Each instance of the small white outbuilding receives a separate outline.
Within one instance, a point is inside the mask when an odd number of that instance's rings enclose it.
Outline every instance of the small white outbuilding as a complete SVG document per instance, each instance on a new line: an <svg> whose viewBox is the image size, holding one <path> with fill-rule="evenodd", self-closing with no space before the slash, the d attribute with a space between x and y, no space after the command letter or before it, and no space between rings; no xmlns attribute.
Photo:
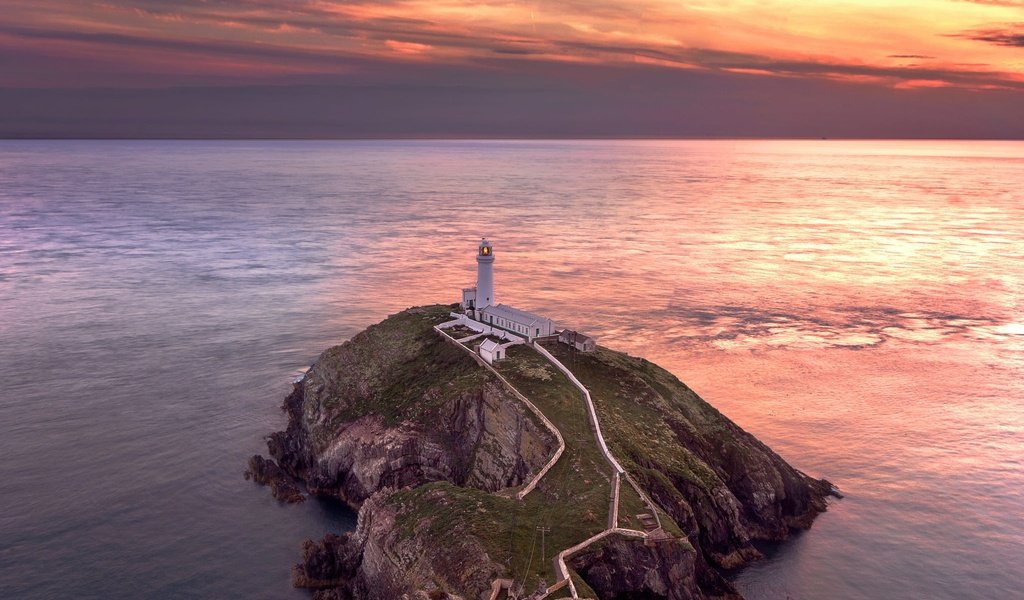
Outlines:
<svg viewBox="0 0 1024 600"><path fill-rule="evenodd" d="M505 358L505 349L498 343L490 339L485 339L479 346L479 354L488 364L492 364L497 361L501 360Z"/></svg>
<svg viewBox="0 0 1024 600"><path fill-rule="evenodd" d="M593 338L573 330L565 329L559 333L559 341L584 353L596 352L596 342Z"/></svg>

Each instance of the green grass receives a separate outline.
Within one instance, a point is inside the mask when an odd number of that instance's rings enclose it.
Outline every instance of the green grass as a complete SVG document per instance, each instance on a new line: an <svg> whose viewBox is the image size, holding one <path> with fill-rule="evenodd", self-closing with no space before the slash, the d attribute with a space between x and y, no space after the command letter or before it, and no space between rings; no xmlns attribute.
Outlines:
<svg viewBox="0 0 1024 600"><path fill-rule="evenodd" d="M479 333L462 325L456 325L443 330L455 339L459 339Z"/></svg>
<svg viewBox="0 0 1024 600"><path fill-rule="evenodd" d="M607 523L611 468L605 461L591 431L583 398L571 382L534 350L525 346L513 346L508 349L508 359L497 364L497 368L508 381L535 404L560 431L566 444L565 452L556 464L524 500L521 519L536 526L551 527L551 532L546 535L547 557L543 562L535 560L529 571L517 573L519 577L525 576L529 590L534 579L543 577L549 586L556 581L551 558L558 551L576 544L603 530Z"/></svg>
<svg viewBox="0 0 1024 600"><path fill-rule="evenodd" d="M571 353L564 344L551 343L544 345L553 355L566 365L589 390L609 448L626 470L633 475L649 494L655 488L670 496L681 498L669 479L685 480L709 491L723 484L718 476L709 466L680 444L673 426L685 429L697 438L712 437L729 445L732 431L722 424L728 421L669 373L648 361L603 348L594 353ZM666 530L672 533L679 531L677 526L662 519Z"/></svg>
<svg viewBox="0 0 1024 600"><path fill-rule="evenodd" d="M556 581L553 559L558 552L603 531L606 527L609 503L611 468L605 461L592 434L582 396L574 386L535 351L525 346L514 346L509 349L509 358L496 365L499 371L540 409L562 433L567 446L561 458L524 500L519 501L445 483L434 483L399 492L391 501L416 508L405 512L397 524L402 534L408 536L424 533L424 523L429 523L425 531L440 544L451 544L468 533L481 540L491 557L510 566L509 576L528 590L535 590L540 579L550 586ZM538 527L550 528L544 536L544 557Z"/></svg>
<svg viewBox="0 0 1024 600"><path fill-rule="evenodd" d="M626 481L623 481L620 490L619 518L618 523L619 527L643 531L643 525L635 516L639 514L649 513L650 510L637 493Z"/></svg>
<svg viewBox="0 0 1024 600"><path fill-rule="evenodd" d="M556 581L551 558L557 551L574 545L602 531L607 526L611 471L596 442L582 395L568 379L537 352L526 346L511 346L508 351L508 359L495 364L499 372L542 411L562 433L567 448L560 460L515 511L517 527L511 532L511 524L499 529L512 539L512 548L519 561L513 564L512 576L518 581L526 581L526 589L533 589L536 580L542 578L550 585ZM617 445L609 442L613 452L628 450L630 469L637 466L633 458L650 452L648 435L667 435L661 452L678 454L679 448L672 435L646 424L659 422L657 409L620 402L622 394L609 395L612 388L609 378L599 376L600 364L594 363L587 382L574 370L594 396L596 391L587 384L597 383L603 398L613 400L599 404L595 398L606 439L611 435L638 436ZM620 524L627 515L634 529L642 529L634 515L651 511L627 481L623 480L620 489ZM548 552L543 562L537 558L539 540L534 532L537 526L551 527L546 537ZM666 531L678 537L685 537L676 523L659 508L659 516ZM614 414L615 423L610 427L604 422ZM652 430L637 432L635 427L648 427ZM532 548L535 556L533 561L527 560ZM492 540L491 547L501 546ZM631 422L634 428L624 427Z"/></svg>
<svg viewBox="0 0 1024 600"><path fill-rule="evenodd" d="M495 364L497 370L544 413L560 431L567 447L559 460L523 501L439 481L395 493L387 502L400 507L395 525L401 537L427 535L436 544L454 548L469 535L479 540L493 559L509 566L506 575L530 592L543 580L547 586L556 581L552 558L560 551L603 531L607 525L611 471L594 437L582 395L564 375L530 347L519 345L508 348L506 359ZM320 360L324 369L337 371L339 396L326 403L334 418L344 422L366 414L380 414L389 425L404 421L428 423L440 407L465 390L478 389L491 374L466 353L435 332L433 326L449 319L450 306L435 306L398 313L359 335L353 343L330 349ZM687 388L648 363L605 350L570 361L562 345L548 346L590 389L612 454L644 485L667 486L664 492L678 494L665 475L687 473L698 482L715 476L682 450L662 415L682 411L677 405L691 403ZM620 488L620 526L641 529L634 515L650 511L625 479ZM677 525L659 510L665 531L683 536ZM574 582L583 597L594 592L574 573ZM544 557L538 527L550 528L544 537ZM689 410L704 411L704 407L694 406Z"/></svg>
<svg viewBox="0 0 1024 600"><path fill-rule="evenodd" d="M389 427L403 421L428 423L439 408L467 390L478 389L490 375L476 365L472 358L444 339L433 330L433 326L448 320L451 306L439 305L412 309L396 314L368 328L344 344L331 348L323 353L312 370L311 386L323 380L332 394L326 398L308 397L304 407L309 421L316 422L321 411L327 414L330 425L321 429L328 435L341 425L369 414L379 415ZM330 443L330 439L317 440L317 443Z"/></svg>

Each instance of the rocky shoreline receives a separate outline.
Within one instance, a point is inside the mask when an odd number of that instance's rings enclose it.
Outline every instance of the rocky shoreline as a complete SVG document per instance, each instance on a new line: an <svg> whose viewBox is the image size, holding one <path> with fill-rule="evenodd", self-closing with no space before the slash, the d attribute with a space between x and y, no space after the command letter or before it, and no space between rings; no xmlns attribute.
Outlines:
<svg viewBox="0 0 1024 600"><path fill-rule="evenodd" d="M269 486L274 497L282 502L291 504L304 502L307 498L301 491L297 480L286 472L274 461L255 454L249 459L248 467L244 473L244 478L259 484Z"/></svg>
<svg viewBox="0 0 1024 600"><path fill-rule="evenodd" d="M336 600L488 598L495 580L515 580L518 598L540 598L555 581L549 560L532 564L537 526L547 524L553 544L571 545L600 530L607 502L607 475L587 447L586 428L573 413L571 387L558 387L557 374L529 355L529 348L509 360L503 373L561 428L569 447L542 485L523 502L513 499L515 493L553 454L557 440L498 379L432 329L445 319L450 306L414 308L390 317L322 355L284 401L288 427L270 436L267 447L274 460L253 456L245 476L270 486L275 497L286 503L304 500L298 481L313 495L340 499L359 511L356 531L304 543L302 561L293 568L293 585L314 590L314 598ZM720 573L760 557L752 541L786 539L791 529L809 528L834 488L826 481L805 476L700 399L674 377L649 362L603 349L573 370L592 393L612 450L655 502L665 531L646 540L611 535L567 560L577 590L597 598L638 597L678 600L740 597ZM621 526L636 528L642 503L624 505ZM569 597L568 592L554 591L545 598Z"/></svg>

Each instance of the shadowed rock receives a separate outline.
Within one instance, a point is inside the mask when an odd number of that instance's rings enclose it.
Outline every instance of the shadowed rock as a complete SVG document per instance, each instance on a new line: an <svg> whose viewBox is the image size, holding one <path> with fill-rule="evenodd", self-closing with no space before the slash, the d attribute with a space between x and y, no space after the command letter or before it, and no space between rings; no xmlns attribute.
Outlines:
<svg viewBox="0 0 1024 600"><path fill-rule="evenodd" d="M547 564L555 552L588 538L603 528L609 470L596 448L575 387L560 396L558 378L533 349L519 347L501 368L562 431L569 448L554 470L525 501L514 500L512 492L545 464L558 444L552 435L494 375L432 329L447 318L451 307L437 306L404 310L322 354L284 402L288 428L271 436L267 445L276 462L254 457L250 462L251 476L284 485L292 477L302 480L311 494L341 499L360 511L355 532L304 543L302 561L293 569L293 584L314 590L320 600L419 600L487 597L494 579L508 578L532 591L553 573ZM569 562L582 596L690 600L740 598L719 571L761 557L752 542L785 539L792 528L808 528L834 489L828 482L806 476L709 405L671 374L645 360L598 347L597 352L575 357L570 367L590 392L611 452L652 497L665 528L658 541L630 539L615 533L573 555ZM547 558L530 566L536 551L537 517L542 514L567 516L548 518ZM579 401L578 413L566 408Z"/></svg>
<svg viewBox="0 0 1024 600"><path fill-rule="evenodd" d="M252 480L258 484L269 485L274 497L283 502L290 503L299 503L305 501L305 497L301 492L295 479L289 475L275 462L258 455L254 455L250 458L247 469L244 474L246 480Z"/></svg>

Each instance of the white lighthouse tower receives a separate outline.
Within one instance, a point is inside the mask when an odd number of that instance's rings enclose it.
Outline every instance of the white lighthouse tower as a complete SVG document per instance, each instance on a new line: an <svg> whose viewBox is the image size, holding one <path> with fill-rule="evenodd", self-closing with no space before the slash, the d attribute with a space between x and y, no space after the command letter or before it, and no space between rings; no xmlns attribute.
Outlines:
<svg viewBox="0 0 1024 600"><path fill-rule="evenodd" d="M476 310L479 311L489 306L495 305L493 286L493 267L494 259L493 250L491 245L485 237L480 242L476 259L478 266L475 305Z"/></svg>
<svg viewBox="0 0 1024 600"><path fill-rule="evenodd" d="M484 237L479 244L476 259L478 267L476 287L462 288L462 299L460 306L463 312L456 321L451 321L450 324L460 323L475 331L505 340L511 340L509 344L519 343L550 336L556 333L554 322L548 318L496 302L494 295L493 272L494 255L492 245ZM484 357L488 362L502 358L500 354L488 354Z"/></svg>

